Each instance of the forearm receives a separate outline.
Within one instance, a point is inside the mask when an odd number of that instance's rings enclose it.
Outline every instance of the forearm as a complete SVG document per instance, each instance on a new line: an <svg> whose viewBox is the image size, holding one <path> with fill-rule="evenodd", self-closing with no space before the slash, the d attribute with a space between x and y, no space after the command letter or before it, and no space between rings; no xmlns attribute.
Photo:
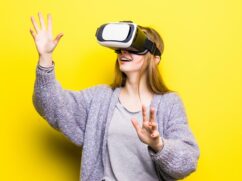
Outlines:
<svg viewBox="0 0 242 181"><path fill-rule="evenodd" d="M55 116L56 115L52 114L57 104L56 101L60 99L56 99L56 94L61 91L57 91L57 87L55 79L54 67L51 72L48 73L47 70L45 70L39 67L39 64L36 70L36 78L34 87L33 98L32 96L34 106L38 113L48 121L53 127L57 128L57 124L56 121Z"/></svg>
<svg viewBox="0 0 242 181"><path fill-rule="evenodd" d="M88 105L85 100L93 97L93 92L95 91L95 87L88 89L80 91L75 91L67 90L63 89L61 85L55 78L55 74L54 69L49 72L41 69L37 66L36 78L33 95L33 103L36 110L50 125L63 133L74 143L78 146L81 146L83 143L84 133L88 112L87 114L87 109Z"/></svg>
<svg viewBox="0 0 242 181"><path fill-rule="evenodd" d="M199 157L199 151L197 146L195 145L191 145L187 144L180 140L164 139L163 138L164 144L163 149L156 153L152 151L149 147L149 152L153 161L154 161L159 169L165 173L173 178L178 179L184 178L184 177L188 175L196 169L198 157Z"/></svg>

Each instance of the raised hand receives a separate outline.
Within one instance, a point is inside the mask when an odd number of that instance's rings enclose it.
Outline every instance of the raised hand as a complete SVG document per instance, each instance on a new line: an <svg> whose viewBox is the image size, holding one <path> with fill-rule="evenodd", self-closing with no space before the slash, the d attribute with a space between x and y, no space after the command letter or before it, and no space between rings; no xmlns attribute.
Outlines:
<svg viewBox="0 0 242 181"><path fill-rule="evenodd" d="M162 149L163 145L163 143L159 133L158 130L157 122L155 120L155 109L152 107L150 110L150 122L147 118L146 112L146 108L143 104L142 107L142 112L143 118L142 127L140 127L136 119L137 118L132 118L131 120L139 138L142 142L148 145L156 152L160 151Z"/></svg>
<svg viewBox="0 0 242 181"><path fill-rule="evenodd" d="M62 36L63 36L63 33L58 34L54 40L52 37L52 19L51 14L48 14L47 17L48 21L47 26L48 24L47 28L46 28L43 16L42 15L39 11L38 13L40 24L41 27L39 27L33 16L31 16L31 20L34 27L35 31L30 28L30 32L35 42L36 47L40 57L45 57L45 58L49 57L49 59L52 55L53 50L54 50ZM50 61L52 60L47 60ZM47 63L46 61L45 63ZM49 61L48 63L50 63Z"/></svg>

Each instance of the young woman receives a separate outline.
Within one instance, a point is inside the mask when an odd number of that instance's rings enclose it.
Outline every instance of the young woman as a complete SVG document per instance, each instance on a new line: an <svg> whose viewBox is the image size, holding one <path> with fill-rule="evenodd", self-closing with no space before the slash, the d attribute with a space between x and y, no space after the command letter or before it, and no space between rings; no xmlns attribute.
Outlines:
<svg viewBox="0 0 242 181"><path fill-rule="evenodd" d="M52 37L52 22L51 15L48 13L48 27L45 26L44 19L41 13L38 13L41 27L40 28L32 16L31 18L35 31L30 29L31 34L35 42L39 55L39 60L36 69L36 78L33 95L33 103L37 111L52 127L61 132L75 144L82 147L82 156L81 175L80 180L85 181L99 181L103 180L108 181L114 180L125 181L142 180L146 181L161 180L175 180L183 178L196 170L199 154L199 148L189 127L183 103L178 93L169 90L164 84L161 78L158 67L161 57L152 55L149 51L143 55L136 54L125 49L117 50L116 71L114 82L110 85L101 84L78 91L65 90L55 78L54 63L52 59L52 54L63 34L58 34L54 40ZM164 51L164 45L160 36L154 29L146 27L139 26L149 39L154 42L161 53Z"/></svg>

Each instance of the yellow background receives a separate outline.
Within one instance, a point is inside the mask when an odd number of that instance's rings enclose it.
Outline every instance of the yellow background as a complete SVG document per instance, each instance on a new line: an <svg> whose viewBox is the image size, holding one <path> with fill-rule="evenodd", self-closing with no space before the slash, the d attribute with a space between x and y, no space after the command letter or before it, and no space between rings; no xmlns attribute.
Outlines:
<svg viewBox="0 0 242 181"><path fill-rule="evenodd" d="M184 180L191 181L240 180L242 176L242 146L241 142L242 134L242 117L241 113L242 89L242 1L238 0L178 0L168 1L160 0L148 1L124 0L120 1L106 0L91 0L87 1L75 0L64 1L50 0L25 1L9 0L0 2L0 50L0 80L1 84L0 95L0 136L1 140L0 155L0 181L16 181L32 180L37 181L62 181L79 180L81 151L61 134L51 128L37 113L32 104L32 95L35 76L35 69L38 59L38 54L28 28L33 27L30 20L31 14L38 20L37 12L41 11L45 17L48 12L52 13L54 37L61 32L65 33L54 53L54 60L56 64L56 77L66 89L78 90L101 83L111 83L113 79L115 56L112 50L102 47L97 43L94 35L97 27L103 23L122 20L132 20L139 24L153 27L159 31L165 42L165 48L160 69L168 87L179 92L184 102L188 116L189 123L201 149L201 155L198 166L197 171Z"/></svg>

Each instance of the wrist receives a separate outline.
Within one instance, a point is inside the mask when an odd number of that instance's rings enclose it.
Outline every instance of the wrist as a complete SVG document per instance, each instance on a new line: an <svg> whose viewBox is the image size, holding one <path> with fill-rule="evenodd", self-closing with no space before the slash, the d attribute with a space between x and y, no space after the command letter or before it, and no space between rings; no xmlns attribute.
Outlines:
<svg viewBox="0 0 242 181"><path fill-rule="evenodd" d="M39 55L39 62L38 62L40 66L45 67L51 67L53 65L52 62L52 54L43 54Z"/></svg>
<svg viewBox="0 0 242 181"><path fill-rule="evenodd" d="M153 151L157 153L158 152L162 150L164 145L164 143L162 139L160 137L158 144L151 146L150 146Z"/></svg>

